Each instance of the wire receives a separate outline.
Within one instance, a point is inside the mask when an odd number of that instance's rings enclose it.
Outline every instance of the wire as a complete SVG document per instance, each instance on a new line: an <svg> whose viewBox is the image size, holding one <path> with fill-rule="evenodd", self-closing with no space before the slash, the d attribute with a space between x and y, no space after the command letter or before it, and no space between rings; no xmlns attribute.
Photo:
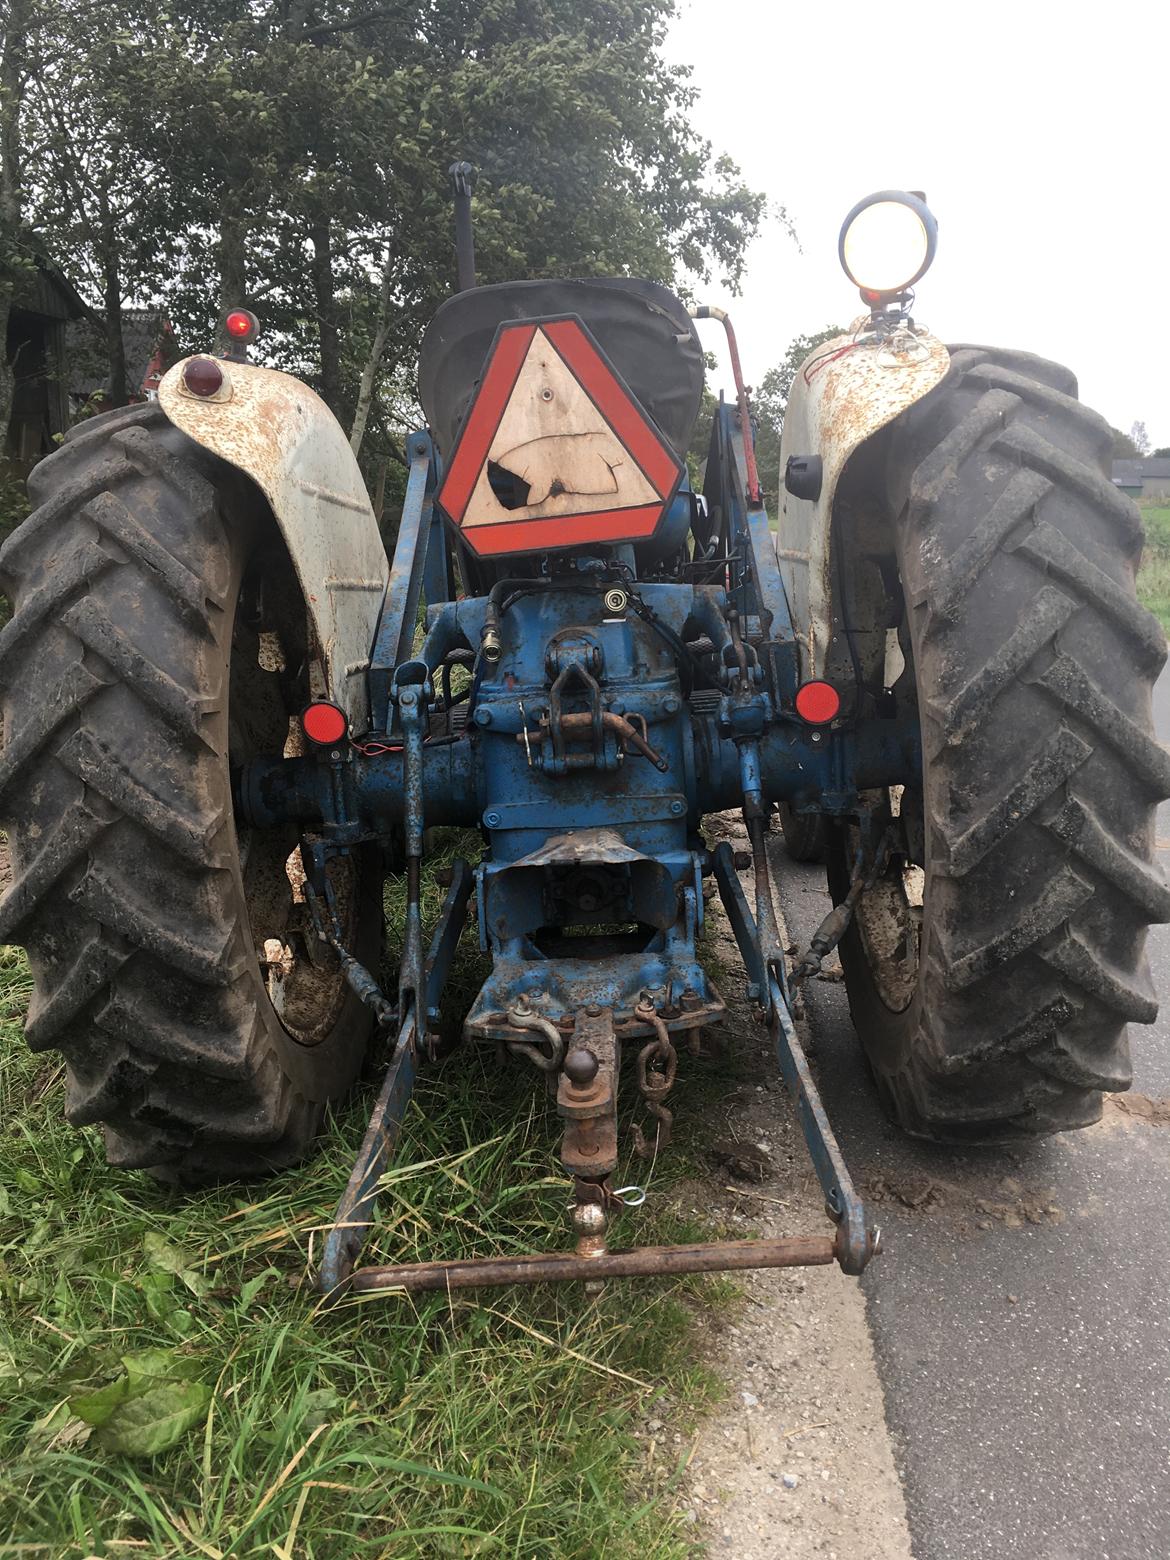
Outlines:
<svg viewBox="0 0 1170 1560"><path fill-rule="evenodd" d="M351 746L359 753L366 757L376 757L387 753L403 751L403 744L385 744L376 742L362 743L352 742Z"/></svg>
<svg viewBox="0 0 1170 1560"><path fill-rule="evenodd" d="M860 341L856 339L843 346L813 359L802 371L802 376L807 386L811 384L812 378L822 369L832 362L851 352L861 345Z"/></svg>

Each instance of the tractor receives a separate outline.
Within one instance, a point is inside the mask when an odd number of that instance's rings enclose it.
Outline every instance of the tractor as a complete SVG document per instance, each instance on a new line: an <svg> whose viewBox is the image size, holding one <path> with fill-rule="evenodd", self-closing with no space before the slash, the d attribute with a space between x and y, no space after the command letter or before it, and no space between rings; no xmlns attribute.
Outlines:
<svg viewBox="0 0 1170 1560"><path fill-rule="evenodd" d="M303 1159L379 1035L388 1061L371 1120L319 1262L318 1285L330 1296L821 1263L859 1274L880 1246L826 1117L793 1020L801 989L838 948L861 1050L889 1114L911 1135L961 1145L997 1143L1087 1125L1130 1079L1125 1025L1156 1017L1144 950L1146 923L1170 919L1169 892L1153 863L1155 803L1170 794L1170 758L1151 734L1151 686L1166 653L1162 631L1134 595L1143 534L1136 506L1110 483L1111 429L1079 403L1072 373L1027 353L942 343L912 317L914 291L934 258L938 226L921 193L885 190L858 203L841 228L840 260L863 305L850 330L810 355L794 381L769 514L731 320L647 280L538 280L476 286L469 168L453 168L458 286L424 333L417 380L426 425L406 440L407 487L391 559L345 433L307 385L248 360L258 322L243 308L227 314L224 352L193 354L169 369L154 400L87 421L31 474L35 510L0 551L0 580L15 609L1 636L0 815L11 839L12 883L0 904L0 939L27 946L34 979L27 1042L64 1053L69 1121L102 1127L109 1161L182 1184L263 1174ZM607 1225L637 1191L617 1186L620 1089L638 1089L664 1149L675 1075L726 1007L700 956L707 897L716 890L743 961L744 996L770 1035L826 1200L824 1235L611 1250ZM440 1050L439 1005L464 936L490 958L490 972L462 1021L463 1043L492 1045L543 1080L562 1123L561 1162L574 1189L566 1248L520 1257L373 1267L358 1261L416 1076ZM774 818L793 857L824 860L834 907L803 951L787 948L769 859ZM705 382L699 323L725 328L737 393L716 404L700 482L687 467ZM422 891L432 829L474 830L483 851L448 870L438 924L424 927ZM405 880L407 913L396 982L381 979L385 874ZM750 848L712 842L704 817L739 808Z"/></svg>

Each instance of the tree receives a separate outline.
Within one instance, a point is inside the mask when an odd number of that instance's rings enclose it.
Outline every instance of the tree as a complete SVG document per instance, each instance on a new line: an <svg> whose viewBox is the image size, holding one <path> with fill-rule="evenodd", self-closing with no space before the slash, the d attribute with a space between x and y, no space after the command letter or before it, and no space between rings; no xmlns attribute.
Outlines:
<svg viewBox="0 0 1170 1560"><path fill-rule="evenodd" d="M36 68L14 54L26 92L25 210L104 326L116 400L126 390L119 317L125 304L159 303L191 348L213 344L217 318L230 305L252 306L261 317L263 358L308 379L349 427L368 464L397 451L422 330L454 282L447 165L462 157L477 165L476 234L481 279L633 273L680 284L717 274L734 290L766 204L692 129L689 71L665 64L661 51L675 0L494 0L491 6L406 0L389 7L361 0L135 0L100 7L91 0L40 0ZM22 15L34 0L9 0L8 17Z"/></svg>
<svg viewBox="0 0 1170 1560"><path fill-rule="evenodd" d="M1144 457L1148 455L1150 450L1150 442L1145 423L1141 421L1134 421L1130 430L1130 437L1139 456Z"/></svg>
<svg viewBox="0 0 1170 1560"><path fill-rule="evenodd" d="M394 401L403 370L414 361L423 328L454 280L450 201L445 169L463 156L477 166L476 237L481 279L634 273L671 281L719 273L734 288L765 204L690 128L688 74L664 63L660 52L674 0L502 0L490 7L405 3L392 8L341 0L336 4L175 0L171 35L151 29L136 69L154 84L136 137L155 151L163 181L194 208L173 283L165 289L170 315L194 339L206 339L218 304L247 301L264 317L267 349L281 365L310 378L342 418L351 419L360 394L368 437L378 437L383 397Z"/></svg>
<svg viewBox="0 0 1170 1560"><path fill-rule="evenodd" d="M28 34L32 0L10 0L0 36L0 448L7 434L16 378L5 348L10 311L18 282L32 261L23 229L22 140L24 97L28 81Z"/></svg>
<svg viewBox="0 0 1170 1560"><path fill-rule="evenodd" d="M1170 446L1156 448L1152 453L1153 458L1170 458Z"/></svg>
<svg viewBox="0 0 1170 1560"><path fill-rule="evenodd" d="M781 363L766 373L751 399L756 426L756 457L762 483L766 490L779 481L781 438L785 411L795 378L806 358L823 344L843 333L843 327L831 326L810 335L800 335L792 341Z"/></svg>
<svg viewBox="0 0 1170 1560"><path fill-rule="evenodd" d="M1114 460L1138 457L1139 451L1131 436L1111 426L1110 430L1113 442L1112 449L1112 456Z"/></svg>

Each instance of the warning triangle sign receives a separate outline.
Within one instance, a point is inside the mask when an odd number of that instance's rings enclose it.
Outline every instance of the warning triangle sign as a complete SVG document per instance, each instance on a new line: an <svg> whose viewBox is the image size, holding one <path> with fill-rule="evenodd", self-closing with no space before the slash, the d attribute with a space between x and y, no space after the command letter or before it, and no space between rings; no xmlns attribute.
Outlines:
<svg viewBox="0 0 1170 1560"><path fill-rule="evenodd" d="M624 385L578 317L568 316L504 324L498 331L438 495L439 504L477 554L484 556L557 549L589 542L644 539L653 533L681 480L683 466Z"/></svg>

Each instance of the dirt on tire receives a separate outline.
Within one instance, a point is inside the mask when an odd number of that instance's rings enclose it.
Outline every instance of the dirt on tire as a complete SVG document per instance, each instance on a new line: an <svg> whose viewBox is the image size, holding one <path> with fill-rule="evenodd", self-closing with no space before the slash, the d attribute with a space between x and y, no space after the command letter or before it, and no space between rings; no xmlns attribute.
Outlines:
<svg viewBox="0 0 1170 1560"><path fill-rule="evenodd" d="M914 995L889 998L890 946L866 936L861 909L840 947L854 1022L891 1112L911 1133L946 1142L991 1142L1088 1125L1100 1116L1103 1095L1130 1085L1127 1022L1152 1023L1158 1009L1144 951L1147 923L1170 920L1170 892L1154 859L1154 807L1170 793L1170 755L1154 738L1150 690L1167 653L1160 624L1136 599L1135 575L1143 540L1138 509L1108 480L1113 438L1105 421L1076 400L1076 381L1065 368L1026 354L964 346L952 348L949 376L894 425L885 468L890 537L905 601L906 649L922 733L921 807L925 893ZM841 836L830 854L830 886L837 901L849 885L849 847Z"/></svg>
<svg viewBox="0 0 1170 1560"><path fill-rule="evenodd" d="M190 1181L265 1172L304 1155L330 1101L345 1091L360 1068L369 1026L365 1011L340 982L332 1030L317 1044L300 1043L277 1014L259 960L232 804L229 745L258 734L284 741L289 714L250 698L228 709L236 663L256 667L255 630L237 611L246 570L269 559L275 533L254 488L179 433L154 404L108 414L77 429L31 476L34 511L0 549L0 575L15 612L0 634L0 822L7 828L12 880L0 906L0 940L26 945L35 982L25 1030L32 1049L60 1049L67 1062L66 1114L74 1124L101 1124L110 1162ZM381 925L377 882L364 888L364 959L376 961Z"/></svg>

